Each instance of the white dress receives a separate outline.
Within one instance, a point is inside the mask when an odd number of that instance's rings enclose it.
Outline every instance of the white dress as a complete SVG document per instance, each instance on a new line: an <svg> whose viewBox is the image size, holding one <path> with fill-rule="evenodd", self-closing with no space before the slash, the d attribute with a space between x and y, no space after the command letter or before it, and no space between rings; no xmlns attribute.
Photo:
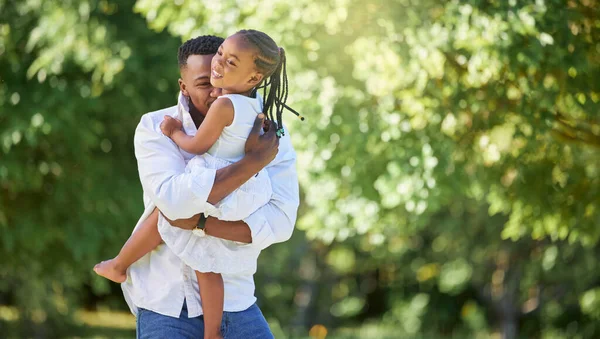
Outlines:
<svg viewBox="0 0 600 339"><path fill-rule="evenodd" d="M257 258L260 251L253 246L209 236L204 236L202 232L192 232L172 226L161 217L158 224L159 231L164 242L185 262L198 262L202 264L191 268L201 272L211 272L227 274L253 274L256 270ZM206 154L192 158L188 163L186 169L188 173L200 172L206 169L220 169L240 160L245 155L245 143L252 128L257 115L262 112L262 100L259 96L252 98L237 94L228 94L220 97L227 97L234 105L234 117L232 123L225 128L215 143ZM263 169L239 188L226 197L216 205L207 204L205 215L212 216L224 221L236 221L245 219L259 208L268 203L271 198L272 190L271 182L267 172ZM191 247L198 249L198 241L202 250L190 251Z"/></svg>

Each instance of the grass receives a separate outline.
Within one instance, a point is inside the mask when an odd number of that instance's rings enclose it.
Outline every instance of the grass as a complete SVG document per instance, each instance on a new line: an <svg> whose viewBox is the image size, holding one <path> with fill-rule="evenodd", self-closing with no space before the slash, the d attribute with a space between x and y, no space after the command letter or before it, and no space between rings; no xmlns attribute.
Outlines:
<svg viewBox="0 0 600 339"><path fill-rule="evenodd" d="M67 333L57 338L85 338L104 339L135 338L135 317L128 312L110 311L78 311L75 315L75 325L61 329L61 333ZM367 339L371 338L384 339L395 339L399 337L409 339L437 339L441 337L421 335L408 335L395 328L375 323L363 325L359 327L339 328L333 332L321 325L315 325L307 332L294 335L284 330L276 319L269 319L269 323L276 339ZM0 337L4 339L21 338L23 332L20 327L19 315L15 308L0 305ZM57 337L47 335L42 337Z"/></svg>
<svg viewBox="0 0 600 339"><path fill-rule="evenodd" d="M69 334L61 336L61 338L135 338L135 331L136 325L135 318L130 312L106 311L84 311L82 310L75 313L75 325L71 325L61 331ZM2 338L20 338L24 331L20 328L19 315L15 307L0 306L0 333Z"/></svg>

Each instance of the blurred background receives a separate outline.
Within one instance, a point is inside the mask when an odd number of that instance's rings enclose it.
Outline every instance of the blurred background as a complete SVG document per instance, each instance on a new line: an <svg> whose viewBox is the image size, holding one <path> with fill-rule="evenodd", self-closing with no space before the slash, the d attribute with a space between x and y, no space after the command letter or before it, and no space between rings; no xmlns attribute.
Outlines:
<svg viewBox="0 0 600 339"><path fill-rule="evenodd" d="M598 0L481 0L459 1L407 0L243 0L61 0L0 0L0 338L133 338L135 325L118 286L94 275L92 265L117 253L144 209L131 138L142 114L176 104L178 87L177 48L186 39L205 34L227 36L244 27L265 31L287 50L291 93L288 103L308 118L302 123L289 113L286 117L297 152L302 203L294 238L263 251L255 278L260 305L277 338L596 338L600 333L600 4Z"/></svg>

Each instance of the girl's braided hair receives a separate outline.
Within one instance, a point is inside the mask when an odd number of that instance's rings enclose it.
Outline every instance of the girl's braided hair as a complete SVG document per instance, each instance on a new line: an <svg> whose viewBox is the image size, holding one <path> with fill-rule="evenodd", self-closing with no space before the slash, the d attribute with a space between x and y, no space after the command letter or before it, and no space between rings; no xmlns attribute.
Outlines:
<svg viewBox="0 0 600 339"><path fill-rule="evenodd" d="M262 32L254 30L241 30L236 33L240 35L248 42L257 49L258 52L254 61L258 70L264 74L264 78L261 84L251 93L255 95L257 90L263 88L263 111L267 116L267 118L277 124L277 135L280 137L284 135L284 131L282 121L282 113L284 108L290 110L304 120L297 112L285 105L288 95L288 81L286 67L286 59L285 50L277 45L268 35Z"/></svg>

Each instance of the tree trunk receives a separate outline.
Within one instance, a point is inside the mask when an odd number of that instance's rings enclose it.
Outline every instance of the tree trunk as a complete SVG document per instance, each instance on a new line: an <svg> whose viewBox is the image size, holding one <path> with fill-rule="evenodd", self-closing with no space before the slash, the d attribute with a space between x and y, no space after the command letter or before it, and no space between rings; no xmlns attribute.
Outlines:
<svg viewBox="0 0 600 339"><path fill-rule="evenodd" d="M518 334L518 310L512 299L513 295L505 294L500 302L501 314L501 327L502 339L516 339Z"/></svg>
<svg viewBox="0 0 600 339"><path fill-rule="evenodd" d="M522 276L522 266L517 263L510 263L514 265L508 266L505 272L505 277L503 281L503 292L498 304L501 317L500 319L501 323L502 339L516 339L518 336L518 322L520 315L520 308L518 304L519 289L521 276Z"/></svg>
<svg viewBox="0 0 600 339"><path fill-rule="evenodd" d="M314 253L312 253L303 258L299 268L299 272L302 279L301 282L295 292L294 299L294 303L296 306L296 314L292 319L292 328L303 333L310 322L309 315L312 304L313 305L318 286L318 283L316 278L318 268L317 263L318 259Z"/></svg>

